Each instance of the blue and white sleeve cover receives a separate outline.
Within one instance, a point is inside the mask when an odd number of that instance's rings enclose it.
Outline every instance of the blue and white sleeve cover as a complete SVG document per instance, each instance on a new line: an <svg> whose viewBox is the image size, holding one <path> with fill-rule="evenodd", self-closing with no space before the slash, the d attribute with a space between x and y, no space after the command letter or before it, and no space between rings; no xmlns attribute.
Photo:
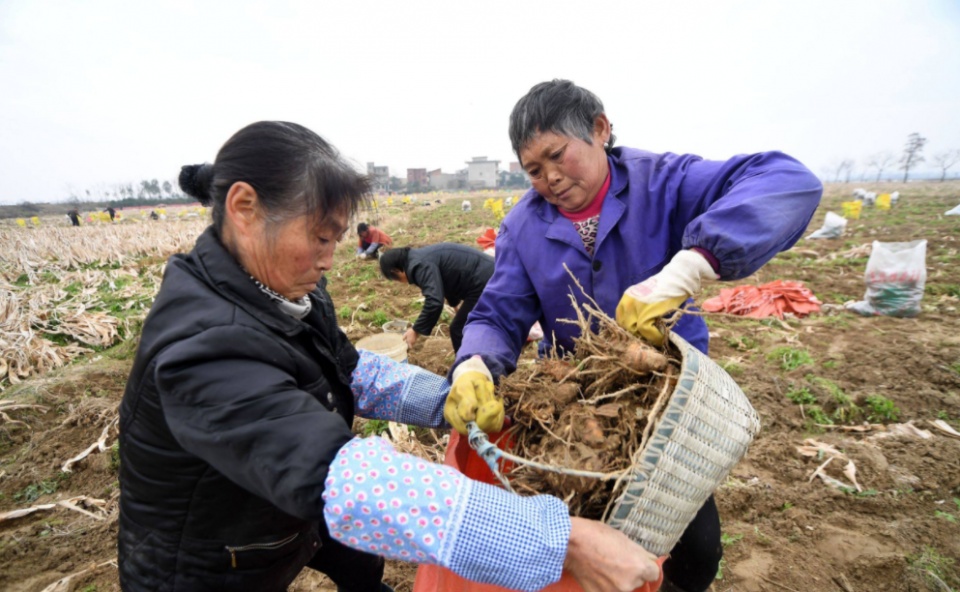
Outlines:
<svg viewBox="0 0 960 592"><path fill-rule="evenodd" d="M451 386L446 379L416 366L396 361L386 356L359 349L359 362L352 374L351 387L355 402L355 412L358 416L370 419L386 420L424 427L448 427L443 418L443 406Z"/></svg>
<svg viewBox="0 0 960 592"><path fill-rule="evenodd" d="M472 480L450 467L434 464L412 455L398 452L384 438L354 438L340 449L330 467L323 492L325 521L332 537L347 546L391 559L442 566L467 579L518 590L538 590L560 579L571 527L567 507L560 499L546 495L521 497L494 486Z"/></svg>

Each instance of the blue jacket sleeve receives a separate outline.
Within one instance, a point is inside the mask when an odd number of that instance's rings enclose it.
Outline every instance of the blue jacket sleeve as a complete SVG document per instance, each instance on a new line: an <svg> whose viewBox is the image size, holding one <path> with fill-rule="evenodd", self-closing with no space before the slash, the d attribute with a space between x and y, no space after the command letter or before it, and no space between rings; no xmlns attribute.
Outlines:
<svg viewBox="0 0 960 592"><path fill-rule="evenodd" d="M513 372L531 326L537 321L541 314L540 302L531 280L518 255L518 244L505 221L501 226L496 242L495 270L476 306L470 314L464 332L464 337L451 371L464 360L479 354L495 379Z"/></svg>
<svg viewBox="0 0 960 592"><path fill-rule="evenodd" d="M789 248L801 238L819 203L822 193L822 185L817 177L795 159L777 151L750 155L741 155L724 162L701 160L695 157L673 157L667 166L666 179L679 178L678 201L675 211L675 228L683 228L682 248L698 247L707 250L718 259L720 280L735 280L749 276L778 253Z"/></svg>

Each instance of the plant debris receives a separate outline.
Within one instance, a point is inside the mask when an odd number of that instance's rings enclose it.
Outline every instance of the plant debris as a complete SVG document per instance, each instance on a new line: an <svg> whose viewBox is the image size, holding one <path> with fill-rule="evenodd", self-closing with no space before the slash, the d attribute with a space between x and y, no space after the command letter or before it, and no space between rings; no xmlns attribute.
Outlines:
<svg viewBox="0 0 960 592"><path fill-rule="evenodd" d="M503 379L498 390L505 400L507 414L514 421L509 433L512 454L533 462L568 471L586 471L605 475L602 480L561 472L549 472L533 466L517 463L507 470L512 487L519 492L552 494L566 501L572 515L600 519L613 504L636 455L670 396L679 373L680 361L675 350L655 348L624 330L592 301L580 307L571 295L578 319L565 321L579 326L582 335L575 339L576 355L550 356Z"/></svg>

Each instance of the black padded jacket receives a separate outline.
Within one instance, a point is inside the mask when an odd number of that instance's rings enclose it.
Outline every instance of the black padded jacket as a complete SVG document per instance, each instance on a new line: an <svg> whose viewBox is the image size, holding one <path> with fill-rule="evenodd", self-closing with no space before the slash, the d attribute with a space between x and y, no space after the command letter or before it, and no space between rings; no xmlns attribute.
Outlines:
<svg viewBox="0 0 960 592"><path fill-rule="evenodd" d="M147 318L120 410L120 518L118 548L121 586L125 590L284 590L320 547L324 481L335 453L350 439L354 404L349 383L359 355L338 327L332 302L322 283L310 295L314 309L302 322L286 315L262 293L218 239L212 228L205 230L190 253L170 258L159 293Z"/></svg>
<svg viewBox="0 0 960 592"><path fill-rule="evenodd" d="M413 327L418 334L429 335L440 318L445 300L452 306L456 306L465 299L478 299L494 270L494 258L474 248L465 245L453 243L439 243L425 247L411 249L408 256L405 272L409 282L419 287L425 298L423 308Z"/></svg>

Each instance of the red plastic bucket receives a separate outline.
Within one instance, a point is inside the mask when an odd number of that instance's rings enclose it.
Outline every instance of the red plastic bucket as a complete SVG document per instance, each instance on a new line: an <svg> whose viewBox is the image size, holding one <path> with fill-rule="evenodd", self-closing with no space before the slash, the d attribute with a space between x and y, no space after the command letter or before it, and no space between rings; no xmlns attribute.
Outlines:
<svg viewBox="0 0 960 592"><path fill-rule="evenodd" d="M435 565L419 565L412 592L509 592L509 589L493 585L476 583L462 578L451 571ZM497 486L499 483L484 461L470 447L466 438L460 436L456 431L452 431L444 461L445 465L453 467L472 479ZM582 588L568 572L564 571L559 581L544 588L542 592L582 592ZM660 577L656 582L649 582L633 592L657 592L662 582L662 570ZM510 449L509 443L504 439L505 433L490 435L490 440L502 448ZM661 566L667 557L660 557L658 562Z"/></svg>

